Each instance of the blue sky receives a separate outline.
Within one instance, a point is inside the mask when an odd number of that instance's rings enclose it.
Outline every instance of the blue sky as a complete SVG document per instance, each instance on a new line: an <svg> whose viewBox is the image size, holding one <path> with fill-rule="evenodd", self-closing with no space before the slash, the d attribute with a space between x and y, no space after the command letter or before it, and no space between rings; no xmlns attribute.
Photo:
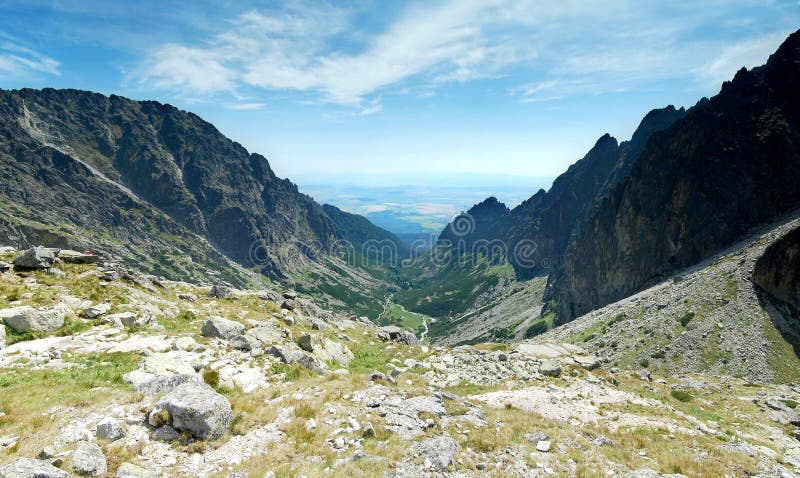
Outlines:
<svg viewBox="0 0 800 478"><path fill-rule="evenodd" d="M511 1L501 0L322 2L178 2L0 1L0 87L70 87L167 102L199 114L246 148L267 155L279 176L298 177L367 174L437 175L450 172L503 173L519 176L554 176L581 157L603 132L626 140L647 110L669 104L690 106L703 96L711 96L739 67L760 65L789 33L800 27L799 0L674 2L626 1Z"/></svg>

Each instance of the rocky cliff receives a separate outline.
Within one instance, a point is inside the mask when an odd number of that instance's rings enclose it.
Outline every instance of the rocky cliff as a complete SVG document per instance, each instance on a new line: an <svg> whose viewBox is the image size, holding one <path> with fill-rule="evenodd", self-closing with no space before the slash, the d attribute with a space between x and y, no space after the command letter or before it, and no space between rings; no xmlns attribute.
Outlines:
<svg viewBox="0 0 800 478"><path fill-rule="evenodd" d="M568 251L562 269L552 278L548 297L555 302L560 320L568 320L600 306L631 294L649 283L670 275L678 269L695 263L737 240L753 228L800 206L800 129L800 36L800 32L791 35L764 67L739 71L733 80L724 84L719 94L710 100L702 100L682 119L663 131L654 133L634 164L628 178L611 190Z"/></svg>
<svg viewBox="0 0 800 478"><path fill-rule="evenodd" d="M797 228L769 246L755 264L752 281L772 296L796 307L800 307L800 228Z"/></svg>

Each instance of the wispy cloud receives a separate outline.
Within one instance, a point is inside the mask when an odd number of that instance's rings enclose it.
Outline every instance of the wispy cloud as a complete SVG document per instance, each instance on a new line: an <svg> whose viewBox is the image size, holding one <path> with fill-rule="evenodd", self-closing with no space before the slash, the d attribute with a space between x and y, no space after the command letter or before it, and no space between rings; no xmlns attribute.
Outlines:
<svg viewBox="0 0 800 478"><path fill-rule="evenodd" d="M0 77L7 76L13 76L17 77L35 74L43 74L60 76L59 66L59 62L52 58L31 49L20 43L8 35L0 34Z"/></svg>
<svg viewBox="0 0 800 478"><path fill-rule="evenodd" d="M751 68L765 63L768 58L791 32L785 31L756 37L735 43L727 47L709 63L698 69L700 76L709 83L713 85L720 85L723 81L731 79L736 72L742 67Z"/></svg>
<svg viewBox="0 0 800 478"><path fill-rule="evenodd" d="M659 2L620 0L591 3L574 0L562 0L556 4L539 0L447 0L439 3L415 2L386 22L362 23L362 12L351 6L339 7L322 2L291 2L272 9L249 10L219 22L218 31L194 43L171 43L155 46L131 74L140 85L164 90L185 98L239 95L242 90L300 92L302 102L323 102L349 106L365 115L382 111L381 96L392 86L399 95L404 91L426 92L429 96L444 85L481 79L513 77L520 85L508 87L509 93L525 102L550 100L578 94L620 91L658 81L676 78L719 83L742 65L751 66L764 60L764 52L774 49L787 32L759 36L752 26L758 23L738 21L725 28L744 29L741 43L730 45L723 36L699 39L696 32L724 22L727 3L708 0L715 4L701 12L690 3L677 2L669 7L670 21L664 21L664 7Z"/></svg>

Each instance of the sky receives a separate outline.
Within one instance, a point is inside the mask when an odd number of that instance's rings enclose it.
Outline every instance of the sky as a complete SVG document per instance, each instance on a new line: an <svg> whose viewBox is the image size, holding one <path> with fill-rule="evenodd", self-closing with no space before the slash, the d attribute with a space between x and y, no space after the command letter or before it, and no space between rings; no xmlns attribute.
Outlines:
<svg viewBox="0 0 800 478"><path fill-rule="evenodd" d="M800 27L799 0L651 1L494 0L325 2L319 1L137 1L0 1L0 88L75 88L169 103L202 116L233 140L269 158L277 175L311 181L367 175L447 178L449 174L529 176L555 176L582 157L604 132L627 140L642 117L652 108L668 105L691 106L702 96L712 96L740 68L762 65L788 34Z"/></svg>

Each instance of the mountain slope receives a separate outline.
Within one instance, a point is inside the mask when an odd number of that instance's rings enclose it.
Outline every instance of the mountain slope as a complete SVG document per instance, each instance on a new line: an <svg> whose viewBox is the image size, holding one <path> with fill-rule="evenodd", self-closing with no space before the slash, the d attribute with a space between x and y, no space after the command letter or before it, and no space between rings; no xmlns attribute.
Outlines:
<svg viewBox="0 0 800 478"><path fill-rule="evenodd" d="M552 279L548 297L555 302L560 320L568 320L610 302L629 295L650 283L703 259L740 238L753 228L800 206L800 94L800 36L800 32L791 35L764 67L739 71L733 81L725 83L717 97L700 102L682 119L663 132L654 134L635 163L628 178L614 189L601 205L567 254L563 268Z"/></svg>
<svg viewBox="0 0 800 478"><path fill-rule="evenodd" d="M403 250L397 238L364 220L358 220L334 208L323 208L288 180L276 177L265 157L252 154L195 115L164 104L74 90L26 90L0 91L0 174L3 223L0 227L0 237L22 246L33 229L39 237L57 239L60 244L106 251L140 262L150 271L172 277L185 277L194 262L204 262L210 271L236 269L234 263L281 281L325 263L328 256L335 257L341 244L386 241ZM226 272L226 280L241 284L242 278Z"/></svg>

